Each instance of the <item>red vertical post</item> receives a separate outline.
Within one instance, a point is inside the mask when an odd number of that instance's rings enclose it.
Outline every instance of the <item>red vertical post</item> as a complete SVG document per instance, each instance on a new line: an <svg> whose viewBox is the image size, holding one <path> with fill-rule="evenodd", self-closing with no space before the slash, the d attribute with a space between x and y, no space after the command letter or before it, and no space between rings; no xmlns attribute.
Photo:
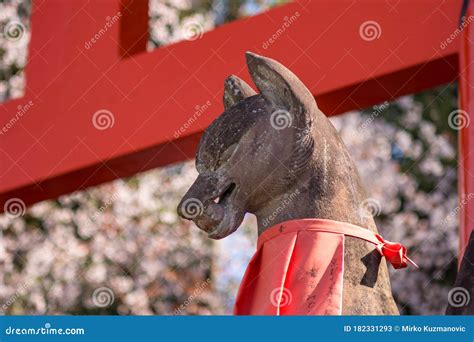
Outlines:
<svg viewBox="0 0 474 342"><path fill-rule="evenodd" d="M119 34L120 38L120 56L125 58L138 53L146 51L148 36L148 1L138 0L120 0L120 11L121 17Z"/></svg>
<svg viewBox="0 0 474 342"><path fill-rule="evenodd" d="M474 133L474 65L471 64L474 62L474 24L470 23L470 19L473 14L474 6L474 1L471 1L464 19L465 26L462 33L461 47L459 52L460 64L459 87L459 101L461 110L457 113L463 117L459 117L460 126L459 137L459 173L460 227L460 244L459 263L461 262L464 250L469 239L470 234L474 229Z"/></svg>

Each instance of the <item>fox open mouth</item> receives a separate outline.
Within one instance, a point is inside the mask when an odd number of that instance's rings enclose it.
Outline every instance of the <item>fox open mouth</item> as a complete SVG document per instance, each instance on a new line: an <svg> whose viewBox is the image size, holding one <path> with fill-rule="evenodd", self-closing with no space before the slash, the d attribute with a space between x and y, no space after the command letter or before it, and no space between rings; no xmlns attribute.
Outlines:
<svg viewBox="0 0 474 342"><path fill-rule="evenodd" d="M198 216L193 220L199 228L208 233L208 237L215 239L221 239L233 233L239 226L244 216L244 211L234 202L237 187L235 183L232 182L224 188L220 194L206 204L202 215Z"/></svg>
<svg viewBox="0 0 474 342"><path fill-rule="evenodd" d="M230 183L224 190L221 194L214 199L214 203L220 204L221 205L225 205L236 187L236 184L234 183Z"/></svg>
<svg viewBox="0 0 474 342"><path fill-rule="evenodd" d="M209 196L201 201L198 195L195 201L200 203L201 209L197 215L186 215L187 213L186 202L192 202L192 194L190 197L183 200L179 212L182 217L192 221L202 230L208 233L209 237L217 239L224 237L236 230L235 224L240 223L239 218L243 216L240 209L234 202L237 187L235 182L229 182L219 190L215 191Z"/></svg>

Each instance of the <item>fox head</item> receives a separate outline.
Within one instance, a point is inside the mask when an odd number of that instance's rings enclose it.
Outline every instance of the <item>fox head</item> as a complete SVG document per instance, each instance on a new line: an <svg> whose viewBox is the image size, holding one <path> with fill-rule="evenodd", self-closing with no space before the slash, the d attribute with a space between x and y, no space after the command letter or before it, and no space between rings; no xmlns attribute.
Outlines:
<svg viewBox="0 0 474 342"><path fill-rule="evenodd" d="M298 187L301 183L313 179L310 175L322 174L324 166L318 165L315 144L320 138L320 131L335 131L324 114L320 112L312 94L294 74L282 65L274 60L248 52L246 56L247 64L251 77L259 92L258 94L242 80L235 76L230 76L225 80L224 91L224 111L206 130L201 139L196 156L196 165L199 175L178 206L178 213L181 217L191 220L211 238L220 239L233 233L240 225L246 212L258 215L263 212L268 212L291 191Z"/></svg>

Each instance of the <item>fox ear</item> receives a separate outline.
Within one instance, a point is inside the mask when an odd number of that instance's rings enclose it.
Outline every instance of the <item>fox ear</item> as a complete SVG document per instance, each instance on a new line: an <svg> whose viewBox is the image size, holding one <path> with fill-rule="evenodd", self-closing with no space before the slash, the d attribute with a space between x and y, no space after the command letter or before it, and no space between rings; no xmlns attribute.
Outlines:
<svg viewBox="0 0 474 342"><path fill-rule="evenodd" d="M275 110L287 110L292 116L297 127L306 127L311 124L311 117L318 109L314 97L304 84L299 80L297 76L277 61L247 51L246 56L248 68L253 81L261 93L273 106Z"/></svg>
<svg viewBox="0 0 474 342"><path fill-rule="evenodd" d="M226 110L235 104L250 96L256 95L256 93L246 82L242 80L238 77L234 75L230 75L232 76L227 77L224 83L224 92L223 101L225 110Z"/></svg>

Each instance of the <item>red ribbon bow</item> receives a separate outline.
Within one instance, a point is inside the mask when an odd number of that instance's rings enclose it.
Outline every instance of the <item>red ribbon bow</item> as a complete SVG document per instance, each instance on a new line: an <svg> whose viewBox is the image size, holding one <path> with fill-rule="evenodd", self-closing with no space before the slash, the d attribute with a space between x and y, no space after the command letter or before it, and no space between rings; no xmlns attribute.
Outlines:
<svg viewBox="0 0 474 342"><path fill-rule="evenodd" d="M384 256L392 265L395 269L399 269L407 267L407 262L411 263L414 267L418 268L418 265L411 260L411 259L406 256L406 251L407 251L406 247L399 243L395 243L388 241L384 240L381 236L377 234L376 236L380 243L376 245L376 248L382 256Z"/></svg>

